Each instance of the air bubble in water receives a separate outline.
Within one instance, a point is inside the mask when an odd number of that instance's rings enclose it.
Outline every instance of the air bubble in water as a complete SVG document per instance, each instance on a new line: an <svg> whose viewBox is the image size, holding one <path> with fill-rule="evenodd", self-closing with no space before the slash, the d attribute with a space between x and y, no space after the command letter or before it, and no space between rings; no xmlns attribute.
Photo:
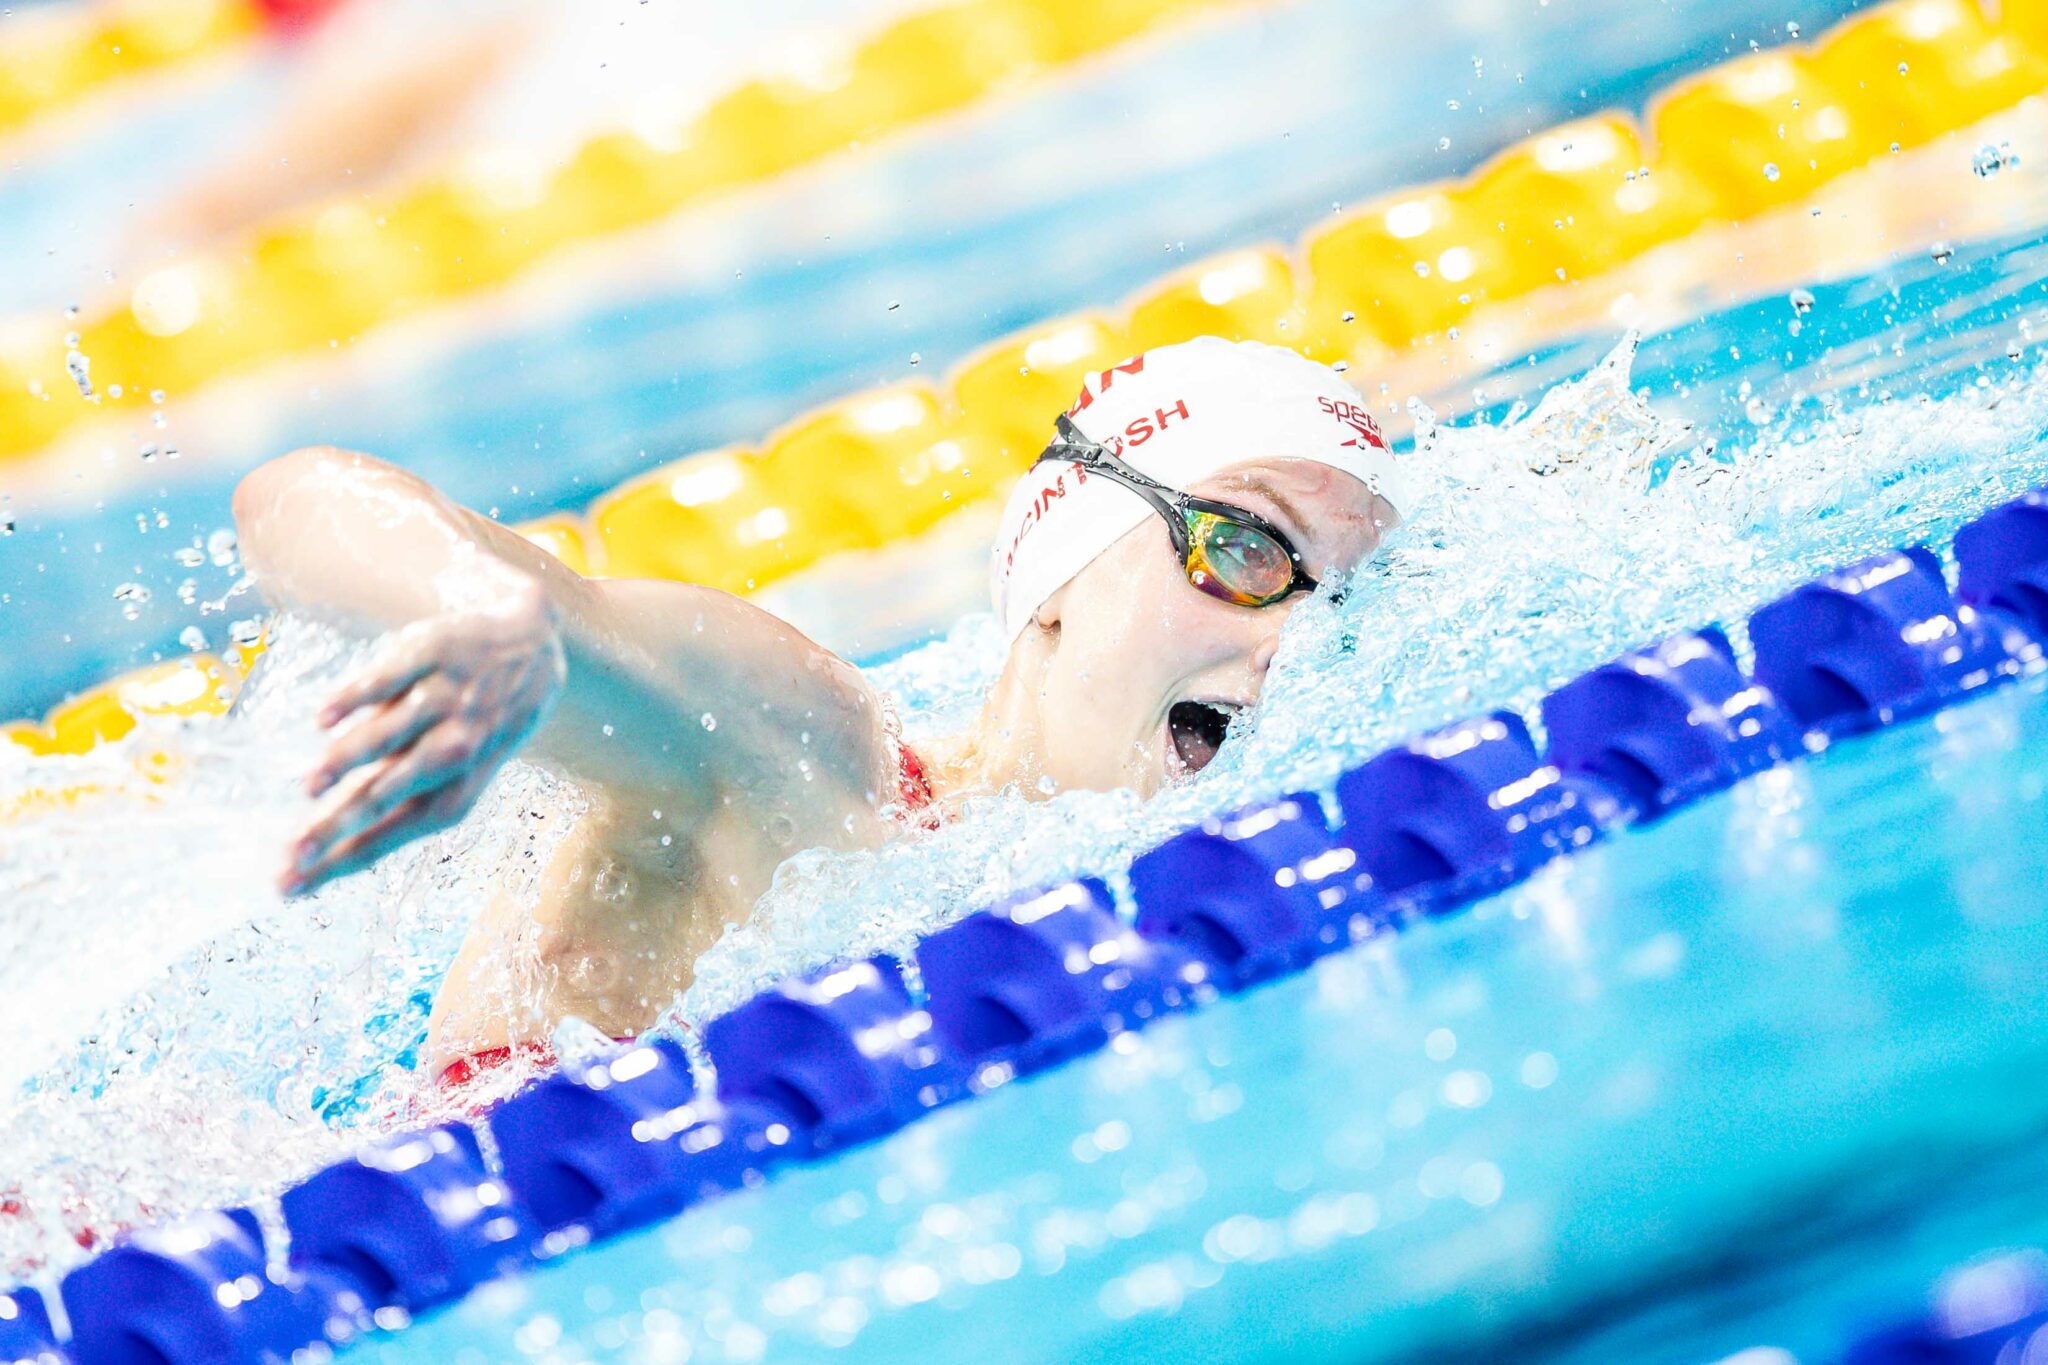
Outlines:
<svg viewBox="0 0 2048 1365"><path fill-rule="evenodd" d="M714 731L717 727L717 719L713 713L705 712L700 717L700 723L707 732Z"/></svg>
<svg viewBox="0 0 2048 1365"><path fill-rule="evenodd" d="M202 566L206 561L206 554L197 544L175 550L173 557L175 562L181 567L194 568Z"/></svg>
<svg viewBox="0 0 2048 1365"><path fill-rule="evenodd" d="M150 601L152 595L149 589L143 585L132 582L124 582L116 587L113 593L114 599L122 604L122 614L125 619L132 621L138 619L142 608Z"/></svg>
<svg viewBox="0 0 2048 1365"><path fill-rule="evenodd" d="M150 402L155 405L160 405L164 403L165 399L165 392L161 389L152 389L149 394Z"/></svg>
<svg viewBox="0 0 2048 1365"><path fill-rule="evenodd" d="M229 627L229 637L232 643L241 647L253 646L262 639L264 632L264 622L259 618L244 618L231 623Z"/></svg>
<svg viewBox="0 0 2048 1365"><path fill-rule="evenodd" d="M1763 168L1763 174L1767 181L1774 182L1779 181L1781 174L1780 169L1775 162L1767 162Z"/></svg>
<svg viewBox="0 0 2048 1365"><path fill-rule="evenodd" d="M1955 253L1952 245L1946 241L1938 241L1931 246L1930 255L1932 260L1939 265L1945 265L1949 263Z"/></svg>
<svg viewBox="0 0 2048 1365"><path fill-rule="evenodd" d="M1356 311L1346 310L1341 315L1341 321L1348 324L1356 322Z"/></svg>
<svg viewBox="0 0 2048 1365"><path fill-rule="evenodd" d="M1810 312L1815 302L1815 297L1809 289L1797 288L1792 291L1788 297L1790 303L1796 315L1803 317Z"/></svg>
<svg viewBox="0 0 2048 1365"><path fill-rule="evenodd" d="M207 645L206 637L202 629L195 625L187 625L178 636L179 643L187 650L193 652L203 651Z"/></svg>
<svg viewBox="0 0 2048 1365"><path fill-rule="evenodd" d="M233 565L238 543L234 532L226 527L216 530L209 535L206 546L209 558L214 565L224 567Z"/></svg>
<svg viewBox="0 0 2048 1365"><path fill-rule="evenodd" d="M67 353L65 362L66 368L83 398L91 399L95 396L89 373L90 369L90 360L75 348Z"/></svg>

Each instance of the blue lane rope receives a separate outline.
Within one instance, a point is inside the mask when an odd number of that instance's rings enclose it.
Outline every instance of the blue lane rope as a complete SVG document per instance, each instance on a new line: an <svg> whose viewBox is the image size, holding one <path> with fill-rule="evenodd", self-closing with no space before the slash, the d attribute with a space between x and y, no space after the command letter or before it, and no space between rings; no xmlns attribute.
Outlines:
<svg viewBox="0 0 2048 1365"><path fill-rule="evenodd" d="M2048 490L2036 490L1971 522L1954 539L1960 582L1952 593L1936 555L1919 545L1874 556L1803 585L1750 615L1754 668L1746 676L1719 628L1681 633L1591 670L1543 699L1544 750L1520 715L1503 710L1421 734L1343 774L1334 829L1313 796L1290 796L1205 821L1136 858L1129 872L1135 919L1127 921L1100 880L1069 881L981 910L928 935L913 950L927 998L914 1001L889 957L844 963L776 984L705 1028L717 1090L701 1094L683 1048L664 1038L565 1066L503 1101L486 1116L503 1168L494 1175L471 1128L453 1123L385 1139L299 1183L281 1197L290 1257L273 1258L250 1210L211 1212L133 1233L62 1279L63 1334L35 1289L0 1292L0 1357L74 1365L287 1360L304 1346L348 1342L397 1310L410 1315L453 1301L481 1283L761 1181L776 1167L882 1137L931 1110L1101 1047L1114 1035L1305 966L1319 956L1495 893L1632 822L1650 820L1842 737L1921 715L2048 667ZM2034 1307L1965 1340L1943 1337L1933 1317L1865 1340L1853 1362L1986 1360L2048 1320L2048 1279Z"/></svg>

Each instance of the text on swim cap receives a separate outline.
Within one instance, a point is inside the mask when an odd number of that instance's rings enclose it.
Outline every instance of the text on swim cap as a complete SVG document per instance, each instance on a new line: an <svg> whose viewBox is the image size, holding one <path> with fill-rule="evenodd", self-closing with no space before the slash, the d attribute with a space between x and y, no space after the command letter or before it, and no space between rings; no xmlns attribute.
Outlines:
<svg viewBox="0 0 2048 1365"><path fill-rule="evenodd" d="M1363 443L1385 451L1387 447L1384 437L1376 421L1362 405L1325 396L1318 399L1319 407L1353 428ZM1354 446L1358 441L1344 443Z"/></svg>
<svg viewBox="0 0 2048 1365"><path fill-rule="evenodd" d="M1143 373L1146 356L1142 353L1120 364L1101 371L1095 378L1095 383L1092 390L1085 376L1080 394L1074 406L1067 410L1066 415L1071 418L1089 407L1099 393L1107 391L1113 382L1116 373L1135 374Z"/></svg>

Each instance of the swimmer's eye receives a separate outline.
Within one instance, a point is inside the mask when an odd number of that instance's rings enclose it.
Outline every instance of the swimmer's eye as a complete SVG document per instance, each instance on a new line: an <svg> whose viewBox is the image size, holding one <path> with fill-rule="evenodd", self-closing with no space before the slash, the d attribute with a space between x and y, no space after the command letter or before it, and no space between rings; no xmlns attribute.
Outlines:
<svg viewBox="0 0 2048 1365"><path fill-rule="evenodd" d="M1274 536L1255 526L1210 512L1190 510L1186 515L1189 536L1186 568L1191 583L1205 593L1240 606L1266 606L1284 598L1300 584L1295 560L1288 547Z"/></svg>

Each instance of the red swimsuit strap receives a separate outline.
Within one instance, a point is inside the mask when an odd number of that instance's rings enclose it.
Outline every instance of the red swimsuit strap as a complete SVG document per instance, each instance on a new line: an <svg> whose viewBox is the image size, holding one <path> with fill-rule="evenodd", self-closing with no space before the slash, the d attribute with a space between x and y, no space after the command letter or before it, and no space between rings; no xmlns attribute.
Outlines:
<svg viewBox="0 0 2048 1365"><path fill-rule="evenodd" d="M931 805L935 798L932 786L922 761L909 747L898 744L900 764L899 794L901 803L910 811L921 810Z"/></svg>

